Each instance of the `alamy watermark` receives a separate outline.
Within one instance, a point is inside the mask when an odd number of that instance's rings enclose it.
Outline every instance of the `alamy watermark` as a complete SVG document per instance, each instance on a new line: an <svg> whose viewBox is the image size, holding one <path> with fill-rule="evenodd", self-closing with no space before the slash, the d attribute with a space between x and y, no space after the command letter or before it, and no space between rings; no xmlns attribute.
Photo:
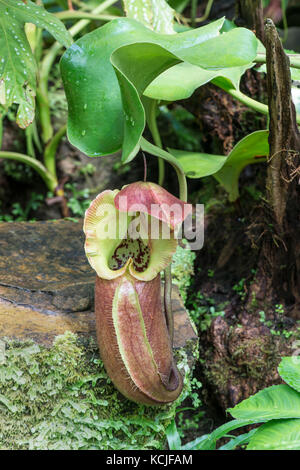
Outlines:
<svg viewBox="0 0 300 470"><path fill-rule="evenodd" d="M116 211L115 205L109 204L103 204L98 207L97 214L100 218L97 227L97 237L101 239L123 239L129 237L134 240L139 238L154 240L161 239L165 240L173 238L179 239L184 239L189 243L185 244L186 249L195 250L199 250L203 247L204 241L204 204L199 204L193 205L175 203L171 205L165 204L153 204L149 205L138 203L131 204L129 208L127 201L127 197L123 196L119 201L119 210Z"/></svg>

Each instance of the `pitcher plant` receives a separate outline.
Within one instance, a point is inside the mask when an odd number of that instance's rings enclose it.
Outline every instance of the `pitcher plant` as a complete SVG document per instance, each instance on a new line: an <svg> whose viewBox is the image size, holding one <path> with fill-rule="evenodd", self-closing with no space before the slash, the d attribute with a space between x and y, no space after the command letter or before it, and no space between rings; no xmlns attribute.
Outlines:
<svg viewBox="0 0 300 470"><path fill-rule="evenodd" d="M191 206L178 199L157 184L146 182L137 182L128 185L121 190L108 190L101 192L91 204L85 215L84 230L86 236L85 251L89 262L97 274L95 288L95 307L97 335L101 357L108 374L118 390L130 400L149 405L159 405L174 401L182 391L183 381L173 357L172 342L172 334L167 314L168 306L162 302L160 272L169 266L178 243L176 236L183 221L192 210Z"/></svg>

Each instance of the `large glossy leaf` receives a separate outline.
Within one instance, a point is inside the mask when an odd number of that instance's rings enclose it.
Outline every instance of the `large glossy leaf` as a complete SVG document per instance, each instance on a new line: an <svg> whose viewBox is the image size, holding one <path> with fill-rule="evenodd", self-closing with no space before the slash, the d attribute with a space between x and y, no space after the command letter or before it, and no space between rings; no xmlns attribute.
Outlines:
<svg viewBox="0 0 300 470"><path fill-rule="evenodd" d="M265 161L269 153L268 132L266 129L261 131L257 131L250 134L240 141L238 143L233 149L228 156L225 164L214 176L224 187L228 193L229 201L235 201L239 196L239 189L238 185L240 173L247 165Z"/></svg>
<svg viewBox="0 0 300 470"><path fill-rule="evenodd" d="M251 438L246 450L300 450L300 419L288 419L286 420L278 420L269 422L262 425L254 434Z"/></svg>
<svg viewBox="0 0 300 470"><path fill-rule="evenodd" d="M155 33L136 21L128 18L114 20L80 39L63 55L61 62L61 69L69 107L68 136L72 143L90 156L98 156L113 153L121 148L124 136L124 126L126 119L123 110L120 88L116 74L110 60L112 53L125 44L137 45L142 41L157 47L163 44L173 49L180 37L182 49L187 48L196 43L200 44L217 35L222 25L223 20L215 22L204 28L186 33L175 35L163 35ZM137 89L127 92L133 96L132 109L139 108L139 128L144 123L143 109L139 101ZM132 71L137 73L141 69L140 62L141 57L137 57L131 65ZM138 125L132 116L127 114L128 124ZM117 63L119 57L114 56ZM125 86L123 93L129 88ZM119 76L123 73L119 70Z"/></svg>
<svg viewBox="0 0 300 470"><path fill-rule="evenodd" d="M256 53L257 41L251 32L240 27L221 36L217 36L223 23L222 19L200 28L182 33L170 35L155 33L134 20L127 18L115 20L85 36L76 42L64 55L61 62L61 69L69 107L68 137L72 143L90 156L98 156L112 153L120 149L123 143L123 161L130 161L138 151L145 124L144 110L140 98L145 89L156 77L175 64L183 61L206 68L216 68L237 65L244 65L252 61Z"/></svg>
<svg viewBox="0 0 300 470"><path fill-rule="evenodd" d="M191 152L183 151L175 149L168 149L170 153L176 157L181 165L186 175L190 178L199 178L215 174L217 172L224 166L228 157L220 155L216 155L196 152Z"/></svg>
<svg viewBox="0 0 300 470"><path fill-rule="evenodd" d="M278 371L283 380L289 385L297 391L300 392L300 356L294 356L290 357L283 357L278 367Z"/></svg>
<svg viewBox="0 0 300 470"><path fill-rule="evenodd" d="M161 33L170 34L174 34L173 23L173 19L175 11L171 8L165 0L124 0L124 6L127 17L134 19L142 23L146 26L153 30Z"/></svg>
<svg viewBox="0 0 300 470"><path fill-rule="evenodd" d="M300 394L296 391L287 385L275 385L267 388L244 400L233 408L229 409L228 410L234 418L241 419L251 419L261 421L268 421L273 419L294 418L300 418Z"/></svg>
<svg viewBox="0 0 300 470"><path fill-rule="evenodd" d="M212 155L208 154L169 149L170 153L176 157L181 165L186 175L191 178L200 178L205 176L212 175L219 181L226 190L230 201L235 201L239 196L239 190L238 185L240 173L247 165L259 162L265 161L269 152L268 135L268 130L257 131L247 136L238 143L232 150L227 157L219 155Z"/></svg>
<svg viewBox="0 0 300 470"><path fill-rule="evenodd" d="M225 68L217 70L207 70L188 63L180 63L167 70L156 78L147 88L144 93L147 97L155 99L169 101L174 101L189 98L197 88L211 81L218 77L222 77L228 82L228 86L232 88L238 89L241 77L248 68L253 67L251 63L242 66Z"/></svg>
<svg viewBox="0 0 300 470"><path fill-rule="evenodd" d="M27 127L32 121L34 117L36 82L36 74L37 70L36 63L29 44L24 29L25 23L33 23L37 26L45 29L54 36L54 38L62 44L67 47L71 45L72 39L62 23L53 15L49 13L42 7L35 5L32 1L0 0L0 102L6 109L14 103L18 103L17 121L18 125L23 128Z"/></svg>
<svg viewBox="0 0 300 470"><path fill-rule="evenodd" d="M127 162L133 159L139 150L140 146L140 141L145 125L145 112L140 98L146 86L160 73L178 61L176 56L160 46L155 44L143 43L138 43L127 46L123 46L113 53L111 61L114 66L119 83L122 96L123 110L125 116L124 127L124 134L122 150L122 161ZM133 63L138 63L139 67L132 67Z"/></svg>

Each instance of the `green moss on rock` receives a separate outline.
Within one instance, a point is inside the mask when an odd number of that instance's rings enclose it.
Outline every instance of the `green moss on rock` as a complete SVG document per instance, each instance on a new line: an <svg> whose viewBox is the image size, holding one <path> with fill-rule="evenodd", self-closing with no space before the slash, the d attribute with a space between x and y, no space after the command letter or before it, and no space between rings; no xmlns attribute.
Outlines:
<svg viewBox="0 0 300 470"><path fill-rule="evenodd" d="M185 397L189 387L189 370L184 353L177 352L181 357L181 370L186 371L185 391L177 401L169 405L158 407L147 407L130 402L119 393L108 378L98 354L97 345L92 341L88 344L82 344L76 335L67 331L65 335L57 336L50 350L30 341L22 342L9 340L1 341L0 368L0 449L125 449L129 450L140 449L162 449L165 445L165 428L174 417L176 406Z"/></svg>
<svg viewBox="0 0 300 470"><path fill-rule="evenodd" d="M178 245L176 252L173 258L172 265L172 279L174 283L178 286L181 296L184 302L186 301L188 288L190 285L191 279L194 273L194 261L196 256L194 252L190 250L183 248Z"/></svg>
<svg viewBox="0 0 300 470"><path fill-rule="evenodd" d="M172 260L172 282L177 285L181 296L185 304L187 297L187 291L190 285L191 279L194 273L194 261L197 255L192 251L182 247L178 245L175 253ZM188 243L184 240L181 242L186 245Z"/></svg>

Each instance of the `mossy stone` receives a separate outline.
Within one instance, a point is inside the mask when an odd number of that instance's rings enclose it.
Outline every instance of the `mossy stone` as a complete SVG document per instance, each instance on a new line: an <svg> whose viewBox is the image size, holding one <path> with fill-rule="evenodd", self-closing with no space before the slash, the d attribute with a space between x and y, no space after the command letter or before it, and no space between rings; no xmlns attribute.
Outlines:
<svg viewBox="0 0 300 470"><path fill-rule="evenodd" d="M175 416L175 409L188 392L190 381L190 371L184 350L177 350L177 358L181 371L185 373L185 385L183 395L175 402L166 406L154 407L139 405L129 401L116 390L107 376L99 357L97 345L92 341L84 345L75 334L68 332L55 338L52 348L47 348L30 341L23 341L1 340L0 349L0 449L97 449L101 450L112 449L162 449L166 447L165 428Z"/></svg>

